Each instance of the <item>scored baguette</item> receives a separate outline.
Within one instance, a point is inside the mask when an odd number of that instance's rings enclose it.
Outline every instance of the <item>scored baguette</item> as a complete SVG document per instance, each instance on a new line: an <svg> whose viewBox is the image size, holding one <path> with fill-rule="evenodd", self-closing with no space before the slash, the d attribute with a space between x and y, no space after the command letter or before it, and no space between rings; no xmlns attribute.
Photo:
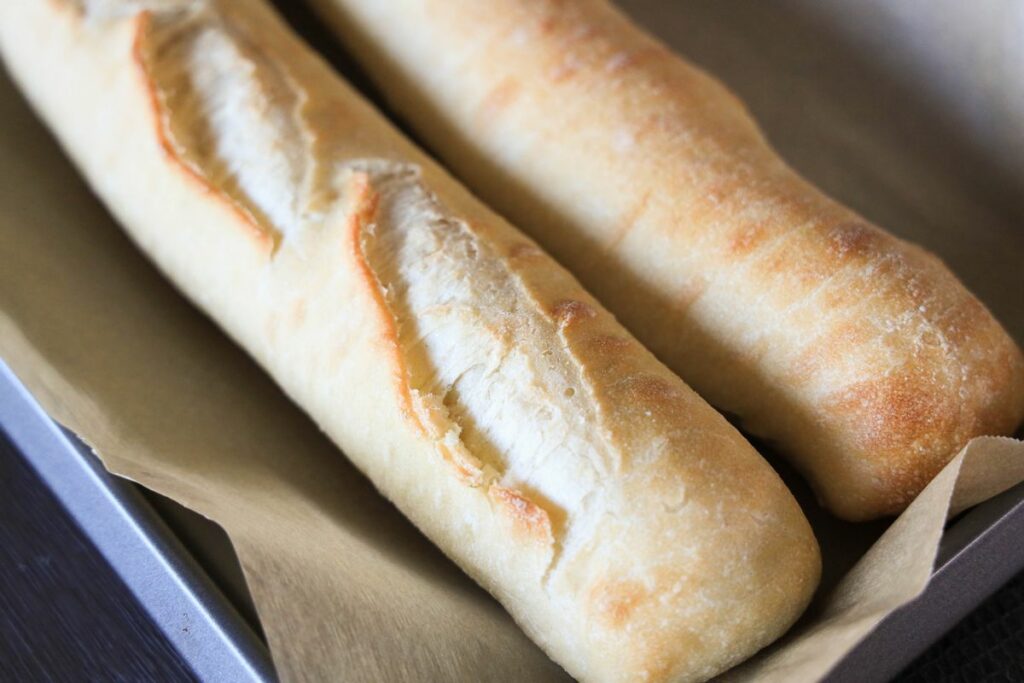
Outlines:
<svg viewBox="0 0 1024 683"><path fill-rule="evenodd" d="M773 151L741 104L725 87L648 36L604 0L487 0L313 0L398 110L469 186L534 237L569 269L654 352L715 406L739 416L746 430L772 440L806 475L825 504L842 517L857 520L898 513L973 436L1011 434L1024 416L1024 356L995 319L938 259L918 247L897 239L827 197L792 171Z"/></svg>
<svg viewBox="0 0 1024 683"><path fill-rule="evenodd" d="M551 258L481 204L396 131L306 48L260 0L6 0L0 4L0 51L9 69L97 192L134 239L171 279L259 361L380 489L462 568L496 596L528 634L571 674L588 681L705 679L748 656L781 634L803 610L817 582L820 560L810 526L777 475L727 422L641 346Z"/></svg>

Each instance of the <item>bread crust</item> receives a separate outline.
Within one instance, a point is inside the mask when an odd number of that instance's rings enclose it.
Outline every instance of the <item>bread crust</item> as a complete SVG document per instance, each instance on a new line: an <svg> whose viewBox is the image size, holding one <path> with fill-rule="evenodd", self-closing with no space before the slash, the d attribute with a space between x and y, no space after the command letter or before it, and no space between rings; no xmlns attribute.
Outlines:
<svg viewBox="0 0 1024 683"><path fill-rule="evenodd" d="M883 231L821 193L784 164L733 93L635 26L605 0L495 0L485 3L413 0L314 0L398 110L477 193L539 240L664 361L715 406L738 416L747 430L774 442L806 475L825 504L842 517L859 520L898 513L973 436L1011 434L1024 417L1024 355L995 319L936 257Z"/></svg>
<svg viewBox="0 0 1024 683"><path fill-rule="evenodd" d="M13 0L0 4L0 52L15 77L92 185L136 242L175 283L256 358L381 490L441 548L500 600L527 633L573 675L585 681L702 680L743 659L781 634L803 610L818 580L820 562L814 537L799 508L776 474L728 423L632 338L572 277L527 238L486 208L399 134L291 34L268 8L254 0Z"/></svg>

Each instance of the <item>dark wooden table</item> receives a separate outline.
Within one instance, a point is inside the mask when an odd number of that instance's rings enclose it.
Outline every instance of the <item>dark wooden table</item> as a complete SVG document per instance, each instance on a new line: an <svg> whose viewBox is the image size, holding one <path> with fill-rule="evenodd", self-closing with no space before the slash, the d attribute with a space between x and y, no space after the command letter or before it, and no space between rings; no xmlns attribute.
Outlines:
<svg viewBox="0 0 1024 683"><path fill-rule="evenodd" d="M58 683L92 681L165 682L198 680L107 563L20 454L0 432L0 681L53 681ZM900 676L900 681L1024 681L1024 574L986 602Z"/></svg>

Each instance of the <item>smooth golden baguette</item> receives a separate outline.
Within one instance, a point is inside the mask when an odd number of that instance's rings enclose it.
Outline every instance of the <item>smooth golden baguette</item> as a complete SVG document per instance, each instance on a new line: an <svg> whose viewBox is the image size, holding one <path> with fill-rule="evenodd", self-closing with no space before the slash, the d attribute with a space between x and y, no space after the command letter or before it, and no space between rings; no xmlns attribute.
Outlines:
<svg viewBox="0 0 1024 683"><path fill-rule="evenodd" d="M808 477L824 503L842 517L857 520L898 513L973 436L1011 434L1024 415L1024 357L991 314L933 255L884 232L806 183L775 154L743 107L722 85L665 48L603 0L487 0L313 0L398 109L463 180L546 247L664 361L714 405L739 416L748 431L774 441Z"/></svg>
<svg viewBox="0 0 1024 683"><path fill-rule="evenodd" d="M816 585L820 563L813 535L799 508L775 473L731 426L642 347L551 258L482 205L393 129L289 32L259 0L6 0L0 4L0 50L8 67L88 179L133 238L180 287L258 360L391 500L451 557L501 601L532 638L572 674L586 681L695 680L706 678L755 652L783 632L802 611Z"/></svg>

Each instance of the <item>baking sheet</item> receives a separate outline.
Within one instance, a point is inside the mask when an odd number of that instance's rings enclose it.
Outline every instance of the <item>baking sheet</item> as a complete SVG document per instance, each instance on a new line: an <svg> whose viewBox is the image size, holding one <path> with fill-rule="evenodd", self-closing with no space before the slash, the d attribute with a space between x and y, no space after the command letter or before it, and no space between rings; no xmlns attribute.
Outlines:
<svg viewBox="0 0 1024 683"><path fill-rule="evenodd" d="M54 424L2 362L0 362L0 432L18 449L111 566L191 670L200 680L239 683L273 683L276 679L267 650L218 589L131 483L109 474L80 441Z"/></svg>
<svg viewBox="0 0 1024 683"><path fill-rule="evenodd" d="M565 675L522 635L497 604L468 580L391 508L248 359L170 288L118 231L5 80L0 83L0 264L0 352L49 412L95 445L108 466L222 523L235 544L282 676L286 681L332 678L343 672L349 680L446 680L500 675L506 679L561 680ZM1013 149L1014 119L1001 119L1003 146L972 133L970 112L948 123L955 106L939 107L912 84L932 70L928 49L894 56L907 83L888 77L890 65L875 59L869 39L906 46L906 36L944 24L914 24L914 13L894 19L873 2L857 21L876 27L860 34L845 27L852 19L839 3L652 2L634 2L630 8L689 55L710 67L744 95L778 146L805 174L877 221L940 252L1020 339L1024 324L1021 272L1022 242L1012 163L992 150ZM782 644L729 676L733 679L793 680L820 677L884 616L917 594L927 582L961 467L973 500L992 494L1024 476L1022 448L1010 440L981 441L950 465L893 526L841 524L807 504L826 557L825 588L801 625ZM951 79L982 103L1015 101L992 92L1021 86L999 78L1018 73L977 44L998 44L1015 18L1009 3L993 3L1003 11L975 18L971 43L940 31L938 43L978 79ZM931 4L929 13L962 20L950 1Z"/></svg>
<svg viewBox="0 0 1024 683"><path fill-rule="evenodd" d="M145 502L131 483L109 475L82 443L58 428L46 417L13 375L0 362L0 430L4 430L57 495L201 678L213 681L276 681L265 646L252 632L260 627L229 540L216 525L163 497L149 491ZM1024 487L1024 483L974 508L950 525L943 536L934 574L924 594L888 617L870 636L845 657L827 679L828 683L882 683L903 669L942 634L1024 566L1024 547L1018 542L1024 532ZM154 509L165 524L153 518Z"/></svg>
<svg viewBox="0 0 1024 683"><path fill-rule="evenodd" d="M883 683L890 680L909 665L930 646L1024 568L1024 548L1019 541L1024 535L1024 484L1018 486L974 508L947 528L941 543L935 571L924 593L907 605L887 617L873 632L842 660L826 679L827 683Z"/></svg>

